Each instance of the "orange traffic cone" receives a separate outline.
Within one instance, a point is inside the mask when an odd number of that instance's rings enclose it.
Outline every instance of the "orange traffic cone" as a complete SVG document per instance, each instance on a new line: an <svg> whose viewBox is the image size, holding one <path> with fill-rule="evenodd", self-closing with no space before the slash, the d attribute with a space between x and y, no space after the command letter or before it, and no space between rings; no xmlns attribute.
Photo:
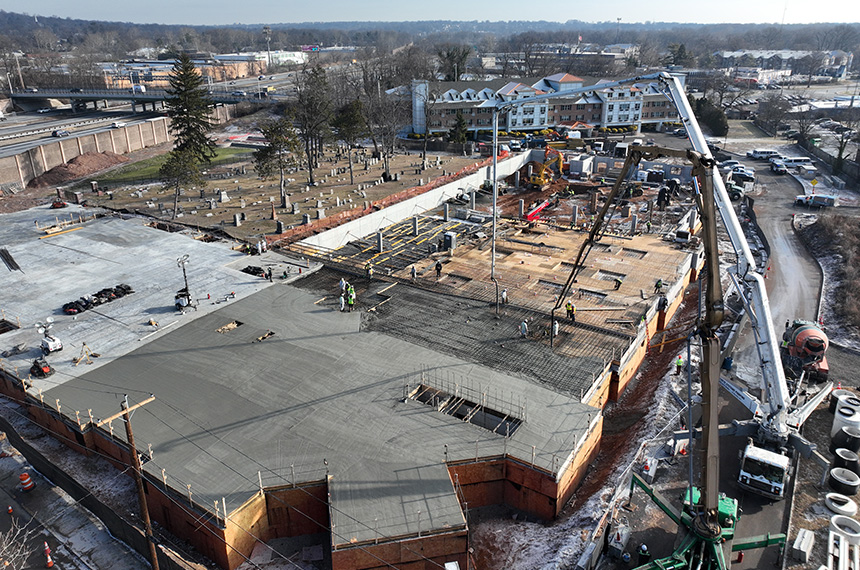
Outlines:
<svg viewBox="0 0 860 570"><path fill-rule="evenodd" d="M52 568L54 565L54 563L50 555L51 554L47 554L46 566L44 567L48 568Z"/></svg>
<svg viewBox="0 0 860 570"><path fill-rule="evenodd" d="M28 492L35 488L35 484L28 473L26 472L19 475L21 491Z"/></svg>
<svg viewBox="0 0 860 570"><path fill-rule="evenodd" d="M10 505L9 504L7 511L11 516L13 513L13 507Z"/></svg>

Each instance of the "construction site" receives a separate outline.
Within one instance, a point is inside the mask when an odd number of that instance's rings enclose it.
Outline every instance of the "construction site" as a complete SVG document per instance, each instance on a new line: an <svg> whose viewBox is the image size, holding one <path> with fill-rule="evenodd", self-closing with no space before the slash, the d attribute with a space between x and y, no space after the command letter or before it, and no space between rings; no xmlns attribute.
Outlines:
<svg viewBox="0 0 860 570"><path fill-rule="evenodd" d="M141 456L149 515L165 531L182 539L221 567L232 570L250 558L256 545L279 537L294 540L306 568L469 568L470 511L498 504L540 520L553 520L569 500L600 449L604 406L624 392L650 350L672 351L670 322L704 262L693 233L699 223L686 191L690 169L666 163L675 183L633 185L600 241L592 247L571 287L565 288L607 188L618 159L605 158L592 173L559 182L577 160L556 160L558 173L538 181L552 152L537 150L500 159L497 228L493 227L491 168L486 166L408 194L334 224L321 218L304 230L262 235L259 255L248 255L248 247L193 229L177 230L145 217L72 206L60 216L45 206L3 216L0 232L9 285L0 291L3 394L25 405L30 417L82 453L108 455L120 470L131 464L120 404L134 406L135 451ZM356 310L344 310L342 294L354 290ZM61 350L47 349L42 338L61 339Z"/></svg>

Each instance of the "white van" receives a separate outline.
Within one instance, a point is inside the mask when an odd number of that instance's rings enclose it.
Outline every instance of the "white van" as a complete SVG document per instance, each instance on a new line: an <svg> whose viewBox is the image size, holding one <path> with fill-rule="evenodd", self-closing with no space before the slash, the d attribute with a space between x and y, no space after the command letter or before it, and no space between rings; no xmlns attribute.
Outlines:
<svg viewBox="0 0 860 570"><path fill-rule="evenodd" d="M794 168L807 165L812 166L813 164L812 160L807 157L786 157L782 162L786 168Z"/></svg>
<svg viewBox="0 0 860 570"><path fill-rule="evenodd" d="M769 159L774 156L780 155L777 151L772 149L755 149L746 153L747 157L758 160Z"/></svg>

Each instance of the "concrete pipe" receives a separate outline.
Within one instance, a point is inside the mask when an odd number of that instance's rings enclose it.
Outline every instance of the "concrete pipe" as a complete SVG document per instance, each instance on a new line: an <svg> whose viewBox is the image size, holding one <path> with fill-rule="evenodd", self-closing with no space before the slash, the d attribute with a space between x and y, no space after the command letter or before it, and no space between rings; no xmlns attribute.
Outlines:
<svg viewBox="0 0 860 570"><path fill-rule="evenodd" d="M857 474L860 474L860 458L858 458L858 454L850 450L842 448L838 448L835 452L832 467L839 467L847 469Z"/></svg>
<svg viewBox="0 0 860 570"><path fill-rule="evenodd" d="M843 427L847 426L860 428L860 408L856 408L845 404L841 404L837 406L830 434L831 438L837 434L841 429Z"/></svg>
<svg viewBox="0 0 860 570"><path fill-rule="evenodd" d="M843 426L832 438L830 448L831 453L835 453L836 449L841 448L850 450L856 453L860 452L860 428L851 426Z"/></svg>
<svg viewBox="0 0 860 570"><path fill-rule="evenodd" d="M835 515L831 517L830 526L830 530L845 537L850 545L860 545L860 523L859 523L853 519L843 515Z"/></svg>
<svg viewBox="0 0 860 570"><path fill-rule="evenodd" d="M830 414L835 413L837 407L840 402L840 399L847 398L856 398L857 396L853 391L845 389L835 389L830 393L829 406L829 410Z"/></svg>
<svg viewBox="0 0 860 570"><path fill-rule="evenodd" d="M857 503L849 497L838 493L833 492L831 493L827 493L825 499L825 504L833 513L849 517L853 517L857 513L858 509Z"/></svg>
<svg viewBox="0 0 860 570"><path fill-rule="evenodd" d="M858 488L860 488L860 476L848 469L836 467L830 470L828 481L829 486L838 493L848 496L853 496L857 494Z"/></svg>

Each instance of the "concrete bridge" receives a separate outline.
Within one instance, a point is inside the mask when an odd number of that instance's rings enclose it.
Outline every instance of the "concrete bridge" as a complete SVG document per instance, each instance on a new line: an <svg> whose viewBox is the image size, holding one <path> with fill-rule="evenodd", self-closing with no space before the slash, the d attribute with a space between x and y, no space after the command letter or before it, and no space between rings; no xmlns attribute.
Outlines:
<svg viewBox="0 0 860 570"><path fill-rule="evenodd" d="M10 94L12 99L19 102L43 100L53 98L71 100L73 109L84 108L91 103L98 110L98 101L116 100L129 101L132 105L132 110L136 112L137 105L141 105L143 111L147 110L147 105L151 105L151 110L155 111L158 104L163 108L163 101L169 97L164 89L149 89L145 92L133 92L129 88L124 89L102 89L98 90L70 89L40 89L36 91L15 91ZM249 101L261 103L266 102L273 103L279 98L270 93L265 97L259 97L256 92L246 92L242 90L238 90L233 93L248 93L244 96L240 96L227 92L211 91L207 93L210 100L216 104L233 104Z"/></svg>

